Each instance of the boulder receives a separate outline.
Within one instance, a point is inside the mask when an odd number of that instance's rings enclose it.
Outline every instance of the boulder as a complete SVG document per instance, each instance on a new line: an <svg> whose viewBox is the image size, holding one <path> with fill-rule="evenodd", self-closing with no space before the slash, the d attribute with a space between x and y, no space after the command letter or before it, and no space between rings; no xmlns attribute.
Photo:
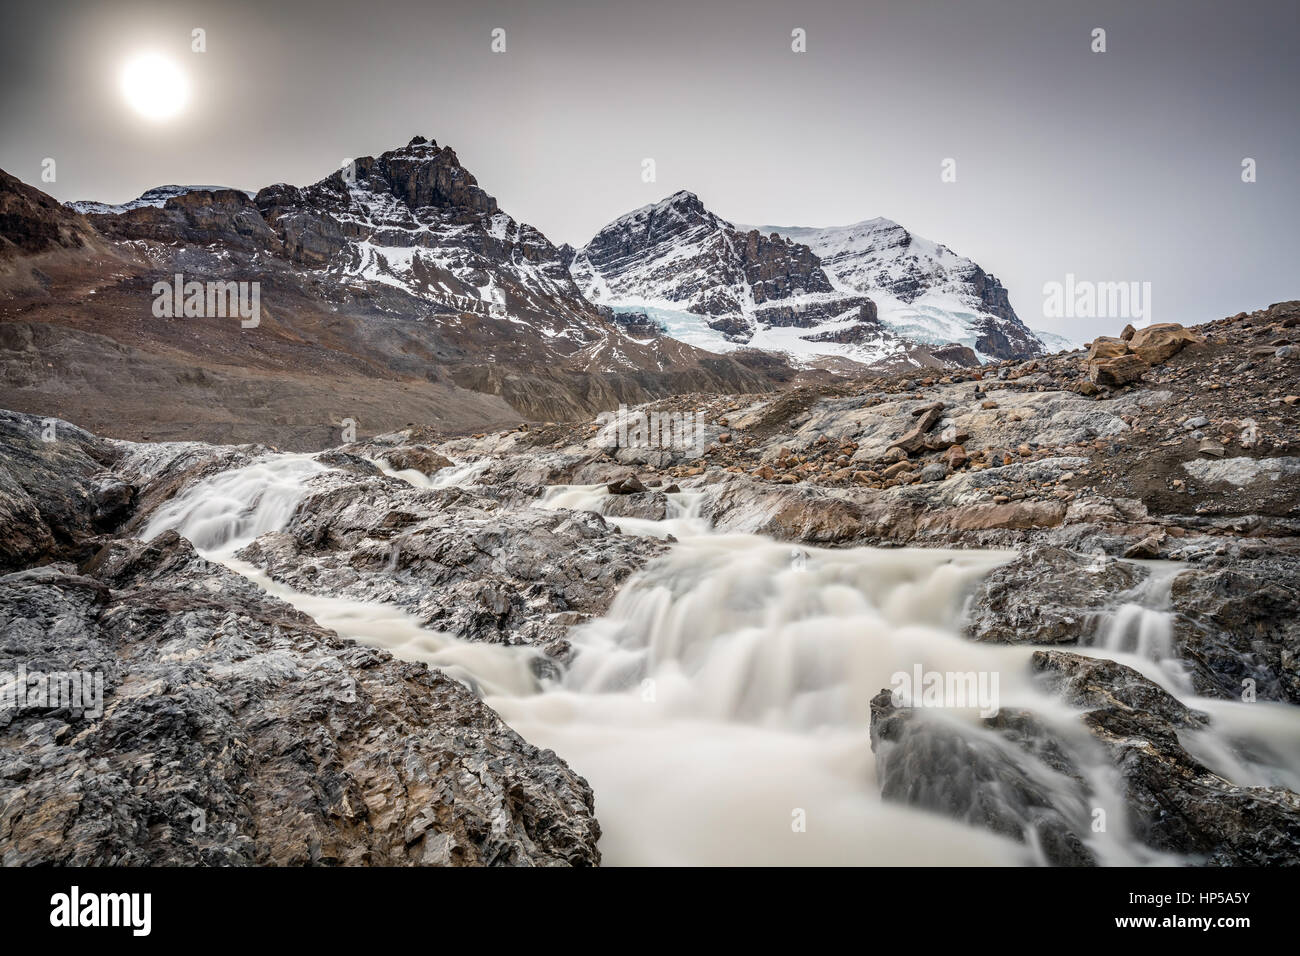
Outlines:
<svg viewBox="0 0 1300 956"><path fill-rule="evenodd" d="M607 489L611 495L624 495L639 494L647 491L646 486L635 476L629 476L625 478L616 480L607 485Z"/></svg>
<svg viewBox="0 0 1300 956"><path fill-rule="evenodd" d="M1086 364L1113 359L1128 353L1129 349L1126 340L1105 336L1099 336L1091 344L1083 360Z"/></svg>
<svg viewBox="0 0 1300 956"><path fill-rule="evenodd" d="M1088 362L1089 377L1093 384L1101 386L1118 386L1139 380L1149 366L1139 356L1132 354L1122 354L1115 357Z"/></svg>
<svg viewBox="0 0 1300 956"><path fill-rule="evenodd" d="M926 449L925 435L942 418L943 403L936 403L917 410L912 413L918 418L918 422L899 439L891 443L890 450L897 449L910 456Z"/></svg>
<svg viewBox="0 0 1300 956"><path fill-rule="evenodd" d="M1176 323L1160 323L1138 330L1133 334L1128 342L1129 350L1150 365L1161 364L1189 344L1203 343L1205 339Z"/></svg>
<svg viewBox="0 0 1300 956"><path fill-rule="evenodd" d="M381 456L396 471L414 470L426 475L431 475L443 468L449 467L453 464L448 458L424 446L417 445L413 446L399 446Z"/></svg>
<svg viewBox="0 0 1300 956"><path fill-rule="evenodd" d="M1029 549L1010 562L998 567L982 580L969 601L964 628L965 636L976 641L1004 644L1076 644L1087 640L1096 632L1109 612L1147 577L1145 570L1109 557L1080 555L1060 548L1043 546Z"/></svg>

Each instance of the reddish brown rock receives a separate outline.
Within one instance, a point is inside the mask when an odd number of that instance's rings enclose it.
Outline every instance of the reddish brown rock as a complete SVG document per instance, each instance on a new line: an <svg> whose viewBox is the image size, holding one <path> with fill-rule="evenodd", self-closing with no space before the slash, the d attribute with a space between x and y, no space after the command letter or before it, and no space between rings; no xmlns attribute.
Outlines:
<svg viewBox="0 0 1300 956"><path fill-rule="evenodd" d="M924 530L959 531L974 531L996 529L1026 529L1055 527L1061 524L1066 512L1066 505L1061 502L1023 501L1000 504L979 504L947 509L923 518L919 526Z"/></svg>
<svg viewBox="0 0 1300 956"><path fill-rule="evenodd" d="M1129 350L1147 363L1152 365L1162 363L1189 344L1196 344L1204 342L1203 338L1176 323L1161 323L1136 331L1128 343Z"/></svg>
<svg viewBox="0 0 1300 956"><path fill-rule="evenodd" d="M918 417L917 424L891 445L891 450L899 449L909 456L925 449L926 445L925 434L942 418L943 403L936 403L915 411L913 415Z"/></svg>
<svg viewBox="0 0 1300 956"><path fill-rule="evenodd" d="M1089 363L1088 369L1091 382L1096 385L1117 386L1138 380L1149 367L1147 363L1135 354L1123 354L1113 358Z"/></svg>

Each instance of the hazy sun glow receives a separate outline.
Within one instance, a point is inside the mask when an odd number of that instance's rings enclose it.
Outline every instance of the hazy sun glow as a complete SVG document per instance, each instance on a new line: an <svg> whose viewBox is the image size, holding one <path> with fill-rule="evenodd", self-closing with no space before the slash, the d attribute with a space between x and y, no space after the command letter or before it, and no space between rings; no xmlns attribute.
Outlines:
<svg viewBox="0 0 1300 956"><path fill-rule="evenodd" d="M160 121L172 118L182 110L188 98L188 81L182 70L172 61L156 53L144 53L132 58L124 67L121 74L121 90L128 104L142 116L149 120Z"/></svg>

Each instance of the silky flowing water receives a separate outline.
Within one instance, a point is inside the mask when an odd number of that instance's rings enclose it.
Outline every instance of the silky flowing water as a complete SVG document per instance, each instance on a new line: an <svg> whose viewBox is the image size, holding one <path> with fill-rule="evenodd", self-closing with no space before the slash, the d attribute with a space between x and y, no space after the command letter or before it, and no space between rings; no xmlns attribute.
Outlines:
<svg viewBox="0 0 1300 956"><path fill-rule="evenodd" d="M1128 840L1115 774L1070 707L1042 690L1031 677L1029 648L972 643L959 634L964 604L982 576L1015 554L1009 551L801 547L753 535L713 533L699 513L699 493L669 495L671 513L665 521L610 517L623 532L676 539L669 552L624 583L606 615L570 631L574 659L557 680L538 679L534 649L469 642L425 627L397 607L302 593L274 581L234 554L257 536L286 526L313 476L327 469L306 455L280 455L200 481L154 514L145 536L174 527L199 549L346 637L443 670L481 695L526 740L557 753L591 783L603 832L601 848L606 864L1012 864L1042 862L1034 846L881 799L869 739L869 701L902 671L996 674L999 707L1032 709L1066 744L1110 821L1104 832L1088 834L1089 846L1103 864L1178 863ZM1150 562L1149 582L1109 617L1080 653L1108 657L1134 667L1188 704L1212 714L1212 729L1181 735L1187 750L1236 784L1300 787L1300 707L1196 699L1173 650L1167 593L1178 566ZM1021 753L1016 759L1072 819L1089 817L1073 785ZM603 486L551 487L537 506L603 511L608 497ZM970 705L936 714L976 741L1006 748ZM485 464L460 463L434 477L395 473L419 487L472 483Z"/></svg>

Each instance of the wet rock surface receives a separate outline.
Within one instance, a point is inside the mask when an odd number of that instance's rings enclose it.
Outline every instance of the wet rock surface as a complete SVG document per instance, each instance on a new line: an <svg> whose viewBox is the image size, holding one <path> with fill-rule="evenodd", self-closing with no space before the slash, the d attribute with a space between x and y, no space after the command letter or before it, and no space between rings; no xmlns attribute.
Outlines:
<svg viewBox="0 0 1300 956"><path fill-rule="evenodd" d="M1136 838L1154 849L1198 856L1207 864L1227 866L1293 864L1296 840L1300 838L1300 795L1282 788L1238 787L1200 763L1183 748L1178 732L1206 725L1205 715L1192 711L1125 665L1057 651L1038 651L1032 666L1073 705L1088 708L1081 718L1088 730L1106 749L1121 778L1127 818Z"/></svg>
<svg viewBox="0 0 1300 956"><path fill-rule="evenodd" d="M599 858L591 789L553 754L525 743L465 687L436 671L342 639L230 571L199 558L186 540L168 532L147 544L129 538L109 543L80 571L65 563L0 576L0 668L24 664L30 671L90 671L103 675L102 714L61 707L7 711L0 729L0 841L5 865L334 864L596 864Z"/></svg>
<svg viewBox="0 0 1300 956"><path fill-rule="evenodd" d="M1055 650L1034 652L1030 665L1043 685L1079 711L1078 719L1118 778L1119 807L1092 787L1091 778L1065 756L1062 728L1049 726L1025 711L1003 710L973 726L897 703L886 689L871 702L871 738L884 798L956 818L1030 844L1047 864L1088 865L1099 862L1084 842L1094 821L1112 820L1125 827L1155 862L1161 853L1177 854L1205 865L1294 865L1294 849L1300 836L1300 795L1281 787L1240 787L1208 768L1184 749L1179 733L1196 733L1211 724L1207 715L1191 709L1133 669L1118 663Z"/></svg>
<svg viewBox="0 0 1300 956"><path fill-rule="evenodd" d="M1068 866L1093 865L1096 861L1081 835L1087 832L1088 810L1086 791L1076 769L1062 759L1055 768L1042 761L1030 772L1014 752L1017 745L995 732L969 732L941 719L922 716L922 711L896 706L889 691L883 691L871 701L871 745L876 754L882 797L947 816L1039 847L1047 863ZM1034 720L1030 714L1002 714L990 725L1020 728ZM1065 811L1060 808L1059 790L1062 782L1073 782L1076 792ZM1043 740L1042 727L1031 727L1033 740Z"/></svg>
<svg viewBox="0 0 1300 956"><path fill-rule="evenodd" d="M656 541L624 535L597 514L504 505L498 498L465 488L425 489L412 487L399 480L329 473L311 479L311 488L284 531L263 535L239 554L275 579L305 592L394 604L413 614L423 625L470 640L546 647L562 654L564 634L573 622L605 611L621 582L664 548Z"/></svg>
<svg viewBox="0 0 1300 956"><path fill-rule="evenodd" d="M1207 696L1240 699L1247 688L1261 700L1281 700L1300 705L1300 558L1288 554L1234 562L1217 559L1204 567L1186 571L1174 579L1170 592L1175 611L1174 636L1181 658L1188 663L1196 691Z"/></svg>
<svg viewBox="0 0 1300 956"><path fill-rule="evenodd" d="M1059 548L1047 546L1028 549L984 578L970 601L971 610L965 626L967 636L976 641L1011 644L1077 644L1094 634L1107 613L1146 578L1147 572L1140 567L1103 556L1085 556Z"/></svg>

